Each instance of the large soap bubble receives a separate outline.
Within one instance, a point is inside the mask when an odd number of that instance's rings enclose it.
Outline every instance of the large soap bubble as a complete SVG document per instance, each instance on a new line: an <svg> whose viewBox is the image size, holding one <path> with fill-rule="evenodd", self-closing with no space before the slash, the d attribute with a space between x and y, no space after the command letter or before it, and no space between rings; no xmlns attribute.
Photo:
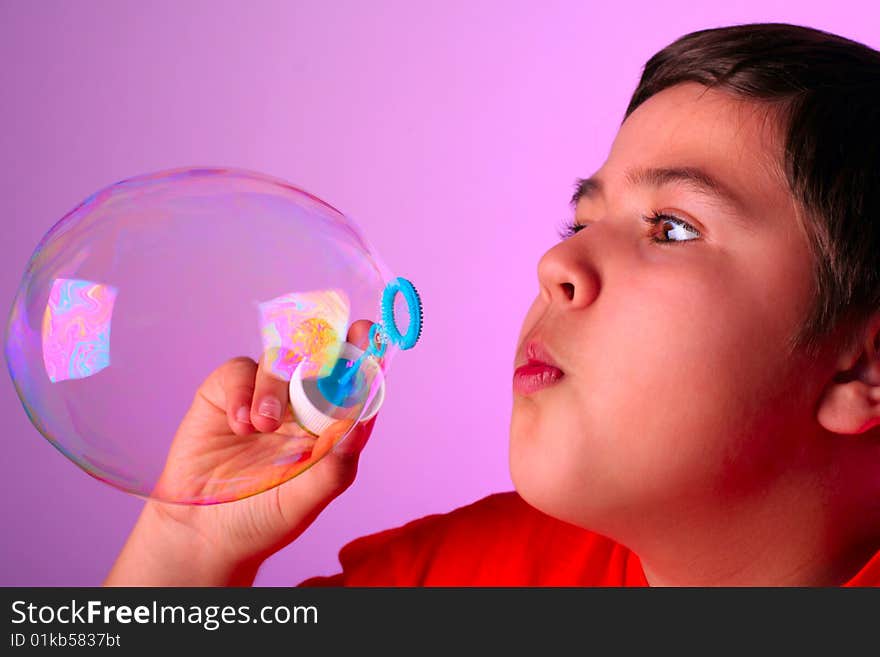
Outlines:
<svg viewBox="0 0 880 657"><path fill-rule="evenodd" d="M17 392L32 423L54 446L92 476L133 494L174 502L208 504L240 499L278 485L310 467L354 428L374 416L385 395L385 378L396 350L413 347L421 331L421 302L408 280L393 277L356 225L331 205L285 182L252 172L224 169L180 169L127 179L96 193L58 222L40 242L29 262L9 316L5 355ZM249 356L290 387L290 420L274 433L228 434L197 444L184 444L174 435L203 380L225 362L237 356ZM346 340L356 319L373 322L360 347Z"/></svg>

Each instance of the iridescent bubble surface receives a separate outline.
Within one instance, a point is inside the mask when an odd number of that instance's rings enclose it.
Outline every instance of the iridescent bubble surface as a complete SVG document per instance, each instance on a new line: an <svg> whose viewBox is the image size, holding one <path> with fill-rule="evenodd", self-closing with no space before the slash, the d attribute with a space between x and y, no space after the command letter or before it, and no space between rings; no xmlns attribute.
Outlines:
<svg viewBox="0 0 880 657"><path fill-rule="evenodd" d="M5 351L9 370L26 412L39 432L72 461L97 478L133 494L181 503L208 504L235 500L269 489L307 469L365 418L384 382L395 348L353 376L342 407L322 410L338 423L320 435L307 431L288 407L287 421L275 433L243 436L220 432L210 441L174 438L192 406L202 382L227 360L244 355L262 363L280 381L322 379L350 363L340 357L353 321L381 322L380 299L391 274L353 221L325 202L288 183L258 173L226 169L178 169L127 179L97 192L59 221L40 242L27 266L8 318Z"/></svg>

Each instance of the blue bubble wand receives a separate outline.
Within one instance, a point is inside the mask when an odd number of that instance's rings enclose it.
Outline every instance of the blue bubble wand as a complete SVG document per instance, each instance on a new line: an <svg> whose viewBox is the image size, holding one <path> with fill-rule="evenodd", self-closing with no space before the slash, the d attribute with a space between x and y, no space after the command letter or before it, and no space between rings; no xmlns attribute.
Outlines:
<svg viewBox="0 0 880 657"><path fill-rule="evenodd" d="M326 399L337 406L342 406L352 392L353 380L365 358L369 357L380 358L385 354L389 343L396 345L402 350L411 349L418 342L422 331L423 317L421 300L413 284L405 278L397 277L387 284L383 292L381 303L381 324L373 323L369 335L369 348L354 361L340 360L329 375L318 380L317 386ZM402 295L406 303L409 316L409 322L406 333L402 334L398 328L394 315L394 302L398 294Z"/></svg>

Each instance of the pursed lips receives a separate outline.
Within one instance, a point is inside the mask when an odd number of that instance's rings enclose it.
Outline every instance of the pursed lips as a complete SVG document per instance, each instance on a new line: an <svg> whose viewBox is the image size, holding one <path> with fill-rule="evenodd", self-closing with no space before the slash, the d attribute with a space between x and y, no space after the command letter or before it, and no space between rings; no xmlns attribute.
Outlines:
<svg viewBox="0 0 880 657"><path fill-rule="evenodd" d="M541 341L536 339L531 339L525 344L524 357L517 360L516 369L529 364L535 364L546 365L554 368L562 372L562 369Z"/></svg>
<svg viewBox="0 0 880 657"><path fill-rule="evenodd" d="M557 382L564 377L564 373L544 345L538 339L530 339L525 346L524 353L526 360L515 369L513 379L513 388L515 393L526 395L536 392Z"/></svg>

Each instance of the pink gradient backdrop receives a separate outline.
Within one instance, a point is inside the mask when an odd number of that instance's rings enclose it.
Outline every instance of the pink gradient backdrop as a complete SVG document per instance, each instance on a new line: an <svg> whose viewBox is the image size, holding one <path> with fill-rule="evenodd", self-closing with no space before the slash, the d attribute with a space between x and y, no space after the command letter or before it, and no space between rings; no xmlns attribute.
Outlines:
<svg viewBox="0 0 880 657"><path fill-rule="evenodd" d="M4 321L26 263L41 235L81 200L112 182L138 174L187 165L221 165L256 170L288 180L324 198L357 220L393 271L415 281L427 306L423 344L395 362L386 405L361 462L358 480L298 541L266 562L256 584L291 586L308 576L338 571L337 552L347 540L431 513L445 511L512 486L506 467L511 365L521 319L537 290L536 265L565 217L574 178L590 174L602 164L645 60L655 51L688 31L737 23L782 21L823 28L880 48L876 2L752 0L705 6L683 1L614 3L580 2L35 2L0 0L0 206L5 256L0 264L0 297ZM122 545L143 503L85 476L32 428L5 372L0 383L3 418L0 585L99 585Z"/></svg>

